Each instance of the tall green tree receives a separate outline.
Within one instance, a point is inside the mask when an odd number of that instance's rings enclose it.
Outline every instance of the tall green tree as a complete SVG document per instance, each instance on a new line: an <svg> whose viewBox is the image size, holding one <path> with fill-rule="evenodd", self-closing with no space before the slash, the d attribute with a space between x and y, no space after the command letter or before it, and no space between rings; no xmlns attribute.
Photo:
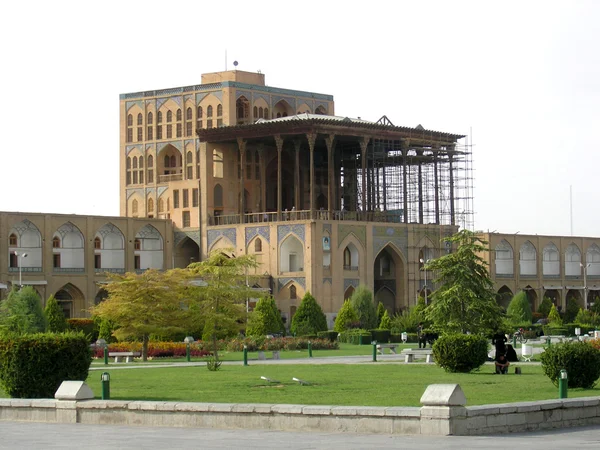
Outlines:
<svg viewBox="0 0 600 450"><path fill-rule="evenodd" d="M47 331L56 333L60 333L65 331L69 329L69 325L66 319L62 309L53 295L51 295L47 302L44 310L44 314L46 319L47 325Z"/></svg>
<svg viewBox="0 0 600 450"><path fill-rule="evenodd" d="M108 274L108 284L104 286L108 294L107 299L91 308L92 314L102 320L106 320L114 325L113 334L119 339L133 338L142 340L142 360L147 361L149 336L153 334L162 334L184 332L190 329L190 323L191 319L187 302L181 297L181 291L185 278L184 272L177 270L170 270L165 272L149 269L142 273Z"/></svg>
<svg viewBox="0 0 600 450"><path fill-rule="evenodd" d="M527 295L524 291L520 291L512 299L508 306L507 311L507 316L512 322L517 323L527 322L531 323L532 319L532 313L529 301Z"/></svg>
<svg viewBox="0 0 600 450"><path fill-rule="evenodd" d="M373 300L373 296L370 290L365 285L359 285L357 289L353 293L350 300L360 322L360 326L365 329L373 329L378 326L377 315Z"/></svg>
<svg viewBox="0 0 600 450"><path fill-rule="evenodd" d="M235 329L239 332L246 316L245 304L248 298L254 297L254 293L248 284L252 277L247 277L248 270L257 267L255 255L243 255L235 257L230 257L221 251L210 253L207 259L201 262L190 264L186 269L189 280L185 289L185 297L190 299L190 310L196 321L204 328L203 335L211 340L215 361L219 362L218 355L217 338L229 334Z"/></svg>
<svg viewBox="0 0 600 450"><path fill-rule="evenodd" d="M572 323L577 315L579 311L579 306L575 298L572 297L567 300L566 310L565 308L564 317L564 323Z"/></svg>
<svg viewBox="0 0 600 450"><path fill-rule="evenodd" d="M562 319L555 305L553 304L549 313L548 316L549 323L555 326L559 326L562 325Z"/></svg>
<svg viewBox="0 0 600 450"><path fill-rule="evenodd" d="M321 307L310 293L311 292L306 292L292 320L290 331L296 335L315 335L320 331L327 331L327 324L326 317Z"/></svg>
<svg viewBox="0 0 600 450"><path fill-rule="evenodd" d="M378 328L381 329L390 330L392 326L390 317L387 310L385 310L384 314L381 320Z"/></svg>
<svg viewBox="0 0 600 450"><path fill-rule="evenodd" d="M500 309L496 302L496 295L493 288L493 283L490 278L486 262L480 255L488 251L488 243L469 230L461 230L456 234L443 240L453 245L455 250L426 264L426 269L437 274L435 282L439 287L432 295L432 301L425 311L427 320L431 322L431 326L440 332L483 333L488 333L496 330L500 323L502 314Z"/></svg>
<svg viewBox="0 0 600 450"><path fill-rule="evenodd" d="M354 324L358 323L358 317L349 299L344 301L342 306L338 312L334 325L334 331L340 333L345 331L351 328Z"/></svg>
<svg viewBox="0 0 600 450"><path fill-rule="evenodd" d="M280 313L272 296L267 296L259 299L253 311L250 316L249 323L245 333L249 336L264 336L270 334L281 334L285 332L284 324Z"/></svg>
<svg viewBox="0 0 600 450"><path fill-rule="evenodd" d="M377 319L378 323L381 323L381 320L383 316L386 311L386 309L382 303L380 302L379 301L377 307L376 311L377 315Z"/></svg>
<svg viewBox="0 0 600 450"><path fill-rule="evenodd" d="M544 297L538 308L538 313L542 314L544 317L548 317L548 315L553 304L550 298L546 297Z"/></svg>
<svg viewBox="0 0 600 450"><path fill-rule="evenodd" d="M39 297L34 288L30 286L26 286L18 289L14 286L8 295L6 300L0 303L0 328L6 331L14 332L20 334L26 334L42 332L46 330L46 321Z"/></svg>

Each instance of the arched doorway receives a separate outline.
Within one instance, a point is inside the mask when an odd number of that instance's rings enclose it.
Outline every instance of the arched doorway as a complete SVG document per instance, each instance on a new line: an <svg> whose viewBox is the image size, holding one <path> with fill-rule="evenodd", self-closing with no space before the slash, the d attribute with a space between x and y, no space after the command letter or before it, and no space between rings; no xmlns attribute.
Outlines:
<svg viewBox="0 0 600 450"><path fill-rule="evenodd" d="M559 290L555 289L547 289L546 291L545 289L544 297L548 297L557 308L560 306L561 302L561 293Z"/></svg>
<svg viewBox="0 0 600 450"><path fill-rule="evenodd" d="M530 308L532 312L536 311L536 305L538 304L537 297L538 299L535 289L528 285L523 289L526 294L529 302Z"/></svg>
<svg viewBox="0 0 600 450"><path fill-rule="evenodd" d="M199 254L200 250L198 245L195 241L188 237L185 237L176 248L174 264L176 268L186 268L189 264L200 261L200 256Z"/></svg>
<svg viewBox="0 0 600 450"><path fill-rule="evenodd" d="M356 289L352 286L349 286L346 290L344 294L344 300L347 300L351 298L355 290Z"/></svg>
<svg viewBox="0 0 600 450"><path fill-rule="evenodd" d="M398 251L389 243L379 253L376 257L374 263L374 278L375 304L380 302L392 313L399 311L403 306L407 306L404 279L404 263Z"/></svg>
<svg viewBox="0 0 600 450"><path fill-rule="evenodd" d="M577 289L569 289L567 292L565 299L565 307L566 307L571 299L574 299L577 303L580 308L584 308L584 303L583 296L581 291Z"/></svg>
<svg viewBox="0 0 600 450"><path fill-rule="evenodd" d="M504 285L498 290L497 295L497 302L499 306L500 306L506 310L513 296L513 292L506 286Z"/></svg>
<svg viewBox="0 0 600 450"><path fill-rule="evenodd" d="M77 287L70 283L68 283L59 290L53 295L62 309L65 316L68 319L73 317L80 312L85 304L85 299L83 294Z"/></svg>
<svg viewBox="0 0 600 450"><path fill-rule="evenodd" d="M97 305L108 298L108 292L103 288L99 290L95 297L95 305Z"/></svg>

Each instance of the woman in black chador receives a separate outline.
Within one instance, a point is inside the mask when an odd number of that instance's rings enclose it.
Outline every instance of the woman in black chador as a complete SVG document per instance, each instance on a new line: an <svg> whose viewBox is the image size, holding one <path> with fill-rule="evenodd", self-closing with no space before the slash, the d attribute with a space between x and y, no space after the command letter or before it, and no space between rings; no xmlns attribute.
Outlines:
<svg viewBox="0 0 600 450"><path fill-rule="evenodd" d="M506 347L507 338L505 334L499 331L493 336L492 340L492 344L495 346L496 354L496 358L500 355L506 355L507 350Z"/></svg>

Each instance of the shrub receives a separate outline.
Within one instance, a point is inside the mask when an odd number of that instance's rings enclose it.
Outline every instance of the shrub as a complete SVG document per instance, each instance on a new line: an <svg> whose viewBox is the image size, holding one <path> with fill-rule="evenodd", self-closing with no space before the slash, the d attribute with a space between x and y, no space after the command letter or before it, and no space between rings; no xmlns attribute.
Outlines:
<svg viewBox="0 0 600 450"><path fill-rule="evenodd" d="M282 334L286 331L281 316L281 314L277 308L274 298L270 296L268 297L264 297L259 299L250 318L248 328L247 326L246 334L250 336L256 335L257 336L271 334Z"/></svg>
<svg viewBox="0 0 600 450"><path fill-rule="evenodd" d="M391 320L387 310L386 309L383 315L379 324L379 328L382 329L390 330L391 328Z"/></svg>
<svg viewBox="0 0 600 450"><path fill-rule="evenodd" d="M562 325L562 320L558 311L555 305L552 305L552 306L548 315L548 319L550 323L558 326Z"/></svg>
<svg viewBox="0 0 600 450"><path fill-rule="evenodd" d="M297 336L316 335L317 332L327 330L327 322L326 317L321 307L316 301L314 297L308 291L304 296L294 316L293 315L290 331Z"/></svg>
<svg viewBox="0 0 600 450"><path fill-rule="evenodd" d="M371 334L371 339L372 341L376 341L379 343L388 343L391 333L389 329L372 329L374 330L370 330Z"/></svg>
<svg viewBox="0 0 600 450"><path fill-rule="evenodd" d="M357 345L370 345L372 337L371 333L367 330L356 328L340 333L339 342L352 344Z"/></svg>
<svg viewBox="0 0 600 450"><path fill-rule="evenodd" d="M572 341L550 346L540 356L544 373L556 386L562 369L567 371L569 388L592 388L600 376L600 351L589 343L576 341Z"/></svg>
<svg viewBox="0 0 600 450"><path fill-rule="evenodd" d="M18 336L14 334L3 337L0 341L0 383L4 391L12 397L25 398L53 398L56 391L62 382L68 380L87 380L91 360L91 353L88 340L82 333L69 332L60 334L44 333Z"/></svg>
<svg viewBox="0 0 600 450"><path fill-rule="evenodd" d="M383 316L387 310L381 302L378 302L377 309L376 308L377 318L377 322L380 324L383 317Z"/></svg>
<svg viewBox="0 0 600 450"><path fill-rule="evenodd" d="M322 331L317 333L318 338L324 339L328 339L332 342L333 342L337 341L339 333L337 331L333 331L329 330L330 331Z"/></svg>
<svg viewBox="0 0 600 450"><path fill-rule="evenodd" d="M377 314L373 300L373 296L370 290L365 285L359 285L352 295L350 300L360 322L360 326L367 329L378 327Z"/></svg>
<svg viewBox="0 0 600 450"><path fill-rule="evenodd" d="M527 295L523 290L514 296L508 306L507 310L507 314L513 322L526 322L531 323L532 318L532 314L529 302Z"/></svg>
<svg viewBox="0 0 600 450"><path fill-rule="evenodd" d="M68 319L67 321L71 330L77 332L81 331L85 335L88 337L89 342L94 343L98 338L99 334L99 330L95 323L93 319Z"/></svg>
<svg viewBox="0 0 600 450"><path fill-rule="evenodd" d="M449 334L442 336L436 340L432 347L434 358L437 364L448 372L456 372L467 373L478 368L486 362L488 353L488 342L485 337L476 335L456 334Z"/></svg>
<svg viewBox="0 0 600 450"><path fill-rule="evenodd" d="M563 316L564 323L570 323L574 321L580 309L578 304L575 298L571 297L567 302L566 308L564 312L564 318Z"/></svg>
<svg viewBox="0 0 600 450"><path fill-rule="evenodd" d="M62 309L59 305L54 296L53 295L47 300L46 306L44 310L44 314L46 318L47 326L47 331L55 333L59 332L63 332L67 330L69 326L67 322Z"/></svg>
<svg viewBox="0 0 600 450"><path fill-rule="evenodd" d="M358 316L351 303L350 300L345 300L336 317L334 327L334 331L338 332L342 332L352 328L355 323L358 322Z"/></svg>
<svg viewBox="0 0 600 450"><path fill-rule="evenodd" d="M420 303L413 308L407 309L403 313L395 315L391 321L391 328L393 332L401 333L403 332L416 333L418 325L424 321L424 315L423 310L425 306L423 299L423 304Z"/></svg>
<svg viewBox="0 0 600 450"><path fill-rule="evenodd" d="M13 288L8 295L7 299L0 304L0 327L8 331L20 334L37 333L45 331L46 327L46 321L38 295L34 288L30 286L26 286L19 290Z"/></svg>
<svg viewBox="0 0 600 450"><path fill-rule="evenodd" d="M552 307L553 304L549 297L544 297L538 308L538 313L542 314L544 318L548 316Z"/></svg>

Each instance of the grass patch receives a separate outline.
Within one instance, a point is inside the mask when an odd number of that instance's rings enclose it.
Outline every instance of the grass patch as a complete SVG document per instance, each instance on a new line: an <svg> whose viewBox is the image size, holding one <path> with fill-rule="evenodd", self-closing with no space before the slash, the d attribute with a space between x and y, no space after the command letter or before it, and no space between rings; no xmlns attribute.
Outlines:
<svg viewBox="0 0 600 450"><path fill-rule="evenodd" d="M364 363L353 365L251 365L247 367L224 365L219 372L210 372L204 367L183 367L127 370L115 370L111 372L111 398L122 400L142 400L231 403L307 404L384 406L420 406L419 400L427 385L438 383L459 383L465 393L469 405L475 405L553 399L558 397L557 389L543 373L541 366L523 366L523 375L492 375L493 365L485 365L480 371L469 374L450 374L435 365L376 364ZM569 389L569 397L600 396L600 388L590 389ZM100 372L93 371L87 381L98 397L101 393ZM301 386L292 380L292 376L310 382L312 386ZM262 375L281 382L272 385L260 379Z"/></svg>

